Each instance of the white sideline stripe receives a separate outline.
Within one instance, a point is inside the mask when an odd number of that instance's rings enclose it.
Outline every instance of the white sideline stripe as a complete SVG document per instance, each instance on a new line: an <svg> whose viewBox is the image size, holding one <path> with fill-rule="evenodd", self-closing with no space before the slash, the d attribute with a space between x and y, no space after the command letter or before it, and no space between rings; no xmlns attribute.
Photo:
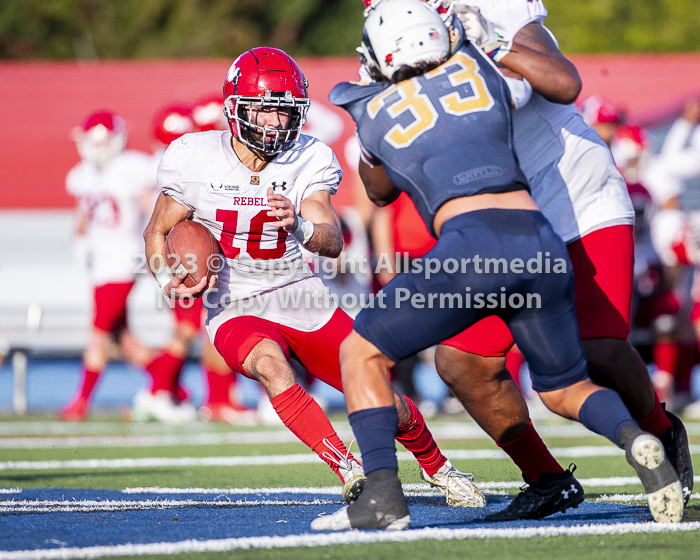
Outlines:
<svg viewBox="0 0 700 560"><path fill-rule="evenodd" d="M647 494L617 494L607 495L605 494L595 499L595 502L634 502L639 501L644 502L647 498ZM692 493L689 499L696 499L700 498L700 493Z"/></svg>
<svg viewBox="0 0 700 560"><path fill-rule="evenodd" d="M120 491L125 494L214 494L221 495L232 494L249 495L283 493L306 494L341 494L343 489L339 486L328 486L326 487L285 487L273 488L269 487L263 488L185 488L140 487L128 488ZM429 485L424 485L418 484L414 486L424 486L429 489ZM406 488L407 484L402 487Z"/></svg>
<svg viewBox="0 0 700 560"><path fill-rule="evenodd" d="M121 501L107 500L103 501L93 500L82 500L78 501L66 500L28 500L0 501L0 513L28 513L81 512L99 512L164 509L194 507L199 506L234 507L281 506L305 506L338 505L342 502L335 500L323 500L319 499L309 500L230 500L225 501L179 500L155 500Z"/></svg>
<svg viewBox="0 0 700 560"><path fill-rule="evenodd" d="M66 512L105 512L138 510L142 511L203 506L224 507L290 506L315 506L338 505L343 502L339 500L318 499L306 500L283 500L279 499L261 500L251 500L245 499L231 500L226 497L225 493L219 493L213 500L169 499L154 500L150 499L142 500L6 500L0 501L0 513L43 513ZM646 494L617 494L609 495L605 494L597 498L594 502L642 502L646 500ZM440 493L425 484L426 488L414 489ZM426 492L405 492L409 495L424 495ZM340 489L332 486L333 494L340 494ZM693 493L691 499L700 499L700 493ZM405 490L410 486L425 486L423 485L404 485ZM240 492L228 492L234 494L240 494ZM225 502L217 498L226 498Z"/></svg>
<svg viewBox="0 0 700 560"><path fill-rule="evenodd" d="M299 443L298 439L291 431L281 432L211 433L204 433L188 435L160 435L126 436L122 435L108 436L83 436L28 438L24 437L4 438L0 439L0 449L31 449L54 448L122 447L156 447L190 445L195 446L229 444L264 444Z"/></svg>
<svg viewBox="0 0 700 560"><path fill-rule="evenodd" d="M0 437L0 449L20 449L98 447L143 447L189 445L290 443L299 442L295 435L283 428L273 430L238 432L220 432L202 431L196 423L186 427L188 434L175 434L165 432L173 428L164 425L134 424L128 426L128 432L141 432L134 435L123 435L124 425L110 423L89 423L76 426L51 422L15 422L0 424L0 436L12 435L17 437ZM431 431L437 440L490 439L479 427L469 423L452 422L444 425L431 426ZM596 436L578 424L568 423L562 425L538 426L538 432L545 437L579 437ZM343 440L352 438L352 433L347 423L335 422L334 427ZM686 424L688 435L700 435L700 423ZM44 434L68 437L24 437ZM94 435L114 433L114 435Z"/></svg>
<svg viewBox="0 0 700 560"><path fill-rule="evenodd" d="M228 494L247 495L272 494L277 493L310 494L341 494L341 486L328 486L324 487L275 487L253 488L188 488L150 487L136 487L126 488L120 492L126 494L211 494L224 495ZM621 487L641 484L640 479L636 477L610 477L608 478L598 478L578 479L584 487ZM520 481L488 481L480 482L476 481L476 485L481 489L508 489L521 487L524 483ZM411 483L401 485L405 492L440 492L426 483ZM700 482L700 476L694 476L694 482Z"/></svg>
<svg viewBox="0 0 700 560"><path fill-rule="evenodd" d="M521 538L648 533L685 532L700 530L700 522L672 524L646 523L628 523L613 525L587 525L572 527L536 527L512 529L508 528L450 529L429 528L401 531L368 532L350 531L331 533L290 535L282 537L275 536L253 537L210 540L191 540L145 544L131 544L77 548L48 549L0 552L0 560L46 560L170 554L181 554L203 552L218 552L248 549L262 549L329 546L343 544L360 544L384 542L413 542L423 540L448 540L474 538L482 539L493 538Z"/></svg>
<svg viewBox="0 0 700 560"><path fill-rule="evenodd" d="M19 488L0 488L0 494L12 494L21 493L23 489Z"/></svg>
<svg viewBox="0 0 700 560"><path fill-rule="evenodd" d="M287 455L240 456L232 457L203 457L116 459L100 459L61 461L20 461L0 462L0 470L49 470L72 469L94 469L99 468L114 469L168 467L225 466L247 466L305 464L321 463L322 461L316 454L291 454ZM572 458L611 456L620 456L625 453L616 447L611 446L584 446L564 448L555 448L549 449L555 457ZM451 460L508 459L507 455L499 449L479 450L444 450ZM399 461L415 461L414 456L408 452L397 453ZM691 445L691 453L700 453L700 445Z"/></svg>

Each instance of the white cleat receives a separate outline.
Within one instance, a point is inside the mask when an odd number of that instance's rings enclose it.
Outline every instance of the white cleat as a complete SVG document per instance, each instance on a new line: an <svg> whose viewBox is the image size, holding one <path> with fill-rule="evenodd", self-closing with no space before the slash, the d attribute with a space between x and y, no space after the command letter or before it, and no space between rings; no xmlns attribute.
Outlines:
<svg viewBox="0 0 700 560"><path fill-rule="evenodd" d="M347 505L330 515L325 515L318 517L311 522L311 530L322 531L336 531L352 529L347 511Z"/></svg>
<svg viewBox="0 0 700 560"><path fill-rule="evenodd" d="M459 472L448 459L439 470L431 476L421 467L420 472L421 478L441 491L445 497L448 505L459 507L483 507L487 504L484 496L474 483L472 474Z"/></svg>
<svg viewBox="0 0 700 560"><path fill-rule="evenodd" d="M649 508L655 521L662 523L679 523L683 516L684 503L682 487L674 468L666 458L663 446L660 440L650 434L645 433L635 438L627 455L627 460L635 469L647 493Z"/></svg>
<svg viewBox="0 0 700 560"><path fill-rule="evenodd" d="M324 439L323 443L330 449L331 453L327 452L322 453L324 458L338 465L339 472L343 478L344 484L342 490L342 496L345 503L350 504L357 500L367 480L362 466L355 460L348 457L350 453L349 448L345 455L331 443L328 439Z"/></svg>
<svg viewBox="0 0 700 560"><path fill-rule="evenodd" d="M336 531L353 529L349 516L347 512L349 506L346 506L330 515L326 515L319 517L312 521L311 525L311 529L317 531ZM403 530L409 527L410 523L410 516L406 516L399 519L394 520L385 527L379 526L365 528L372 529Z"/></svg>
<svg viewBox="0 0 700 560"><path fill-rule="evenodd" d="M182 424L197 421L197 410L189 403L180 403L176 402L172 394L166 391L158 391L155 395L146 389L142 389L135 395L133 403L133 420L139 422L156 421L171 424Z"/></svg>

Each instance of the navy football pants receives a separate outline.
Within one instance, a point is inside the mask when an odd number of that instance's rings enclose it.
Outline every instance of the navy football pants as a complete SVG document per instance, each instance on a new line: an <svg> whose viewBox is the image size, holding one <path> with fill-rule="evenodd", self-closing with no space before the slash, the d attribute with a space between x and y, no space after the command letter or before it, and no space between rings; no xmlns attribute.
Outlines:
<svg viewBox="0 0 700 560"><path fill-rule="evenodd" d="M395 362L454 336L486 316L497 315L503 319L529 365L534 389L540 393L561 389L588 378L586 363L574 308L574 283L571 265L566 247L541 212L525 210L487 209L462 214L444 222L438 243L423 259L424 270L419 272L415 268L396 277L383 288L384 297L359 313L353 328ZM428 275L424 268L436 269L440 262L440 271Z"/></svg>

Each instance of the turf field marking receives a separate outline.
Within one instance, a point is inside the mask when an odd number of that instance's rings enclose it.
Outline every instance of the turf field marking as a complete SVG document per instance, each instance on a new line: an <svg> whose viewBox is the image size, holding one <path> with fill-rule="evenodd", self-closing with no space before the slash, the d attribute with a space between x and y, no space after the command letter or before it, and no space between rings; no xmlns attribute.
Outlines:
<svg viewBox="0 0 700 560"><path fill-rule="evenodd" d="M342 501L321 499L305 500L218 500L209 501L195 500L131 500L127 501L107 500L22 500L0 501L0 513L44 513L67 512L75 513L146 510L197 507L205 506L218 508L272 506L303 506L340 505Z"/></svg>
<svg viewBox="0 0 700 560"><path fill-rule="evenodd" d="M247 466L305 464L321 463L321 459L316 454L290 454L286 455L239 456L231 457L202 457L115 459L101 459L58 461L20 461L0 462L0 470L50 470L73 469L94 469L99 468L114 469L168 467L227 466ZM625 452L611 445L609 446L583 446L564 448L555 448L549 449L555 457L568 458L622 456ZM507 455L499 449L481 450L447 450L444 451L451 460L508 459ZM397 453L399 461L415 461L414 456L407 452ZM700 453L700 445L690 445L691 453Z"/></svg>
<svg viewBox="0 0 700 560"><path fill-rule="evenodd" d="M645 502L648 496L644 494L614 494L610 495L604 494L595 499L595 502L609 502L613 503L618 502ZM700 493L692 493L689 499L696 499L700 498Z"/></svg>
<svg viewBox="0 0 700 560"><path fill-rule="evenodd" d="M0 552L0 560L44 560L153 555L166 555L206 552L218 552L247 549L262 549L329 546L343 544L360 544L384 542L413 542L423 540L434 540L438 541L473 538L481 539L600 535L610 535L634 533L656 533L697 531L700 527L700 522L672 524L644 523L626 523L614 525L591 525L560 527L450 529L429 528L401 531L349 531L336 533L306 534L283 536L250 537L210 540L191 540L145 544L130 544L76 548L43 549L6 552Z"/></svg>
<svg viewBox="0 0 700 560"><path fill-rule="evenodd" d="M98 447L128 446L139 447L187 445L294 443L299 440L285 428L238 432L214 432L206 429L202 424L194 423L177 428L181 433L173 434L171 426L159 424L128 424L91 422L77 425L54 422L14 422L0 424L0 436L20 436L0 438L0 448L11 449ZM431 431L438 440L471 439L490 439L479 427L469 423L452 422L447 424L431 426ZM538 426L538 432L545 437L585 437L594 435L579 425L570 423L561 425ZM348 423L334 422L334 426L343 440L352 437ZM700 423L686 424L687 432L691 435L700 435ZM62 437L21 437L43 435L64 436Z"/></svg>
<svg viewBox="0 0 700 560"><path fill-rule="evenodd" d="M14 494L21 493L23 489L19 488L0 488L0 494Z"/></svg>
<svg viewBox="0 0 700 560"><path fill-rule="evenodd" d="M243 488L179 488L157 487L140 487L126 488L120 492L127 494L211 494L224 495L228 494L247 495L272 494L277 493L306 494L341 494L341 486L327 486L325 487L285 487ZM611 477L607 478L598 478L578 479L582 485L589 488L598 487L621 487L641 484L640 479L635 477ZM489 490L494 489L512 489L521 487L524 483L520 481L484 481L475 483L481 489ZM426 483L413 483L401 485L405 492L440 492ZM694 476L695 482L700 482L700 476Z"/></svg>

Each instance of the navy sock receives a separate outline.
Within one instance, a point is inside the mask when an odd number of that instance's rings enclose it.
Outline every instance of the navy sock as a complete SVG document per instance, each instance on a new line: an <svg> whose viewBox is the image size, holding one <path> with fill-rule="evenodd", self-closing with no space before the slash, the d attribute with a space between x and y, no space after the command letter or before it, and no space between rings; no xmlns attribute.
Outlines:
<svg viewBox="0 0 700 560"><path fill-rule="evenodd" d="M579 420L585 427L594 432L605 437L617 445L621 446L619 435L622 428L627 425L638 427L616 391L604 389L591 394L584 402L579 411Z"/></svg>
<svg viewBox="0 0 700 560"><path fill-rule="evenodd" d="M362 456L363 467L366 474L379 469L390 469L398 472L398 465L395 446L395 439L398 429L398 414L394 406L359 410L349 415L349 421L358 443Z"/></svg>

